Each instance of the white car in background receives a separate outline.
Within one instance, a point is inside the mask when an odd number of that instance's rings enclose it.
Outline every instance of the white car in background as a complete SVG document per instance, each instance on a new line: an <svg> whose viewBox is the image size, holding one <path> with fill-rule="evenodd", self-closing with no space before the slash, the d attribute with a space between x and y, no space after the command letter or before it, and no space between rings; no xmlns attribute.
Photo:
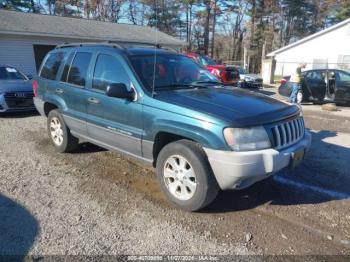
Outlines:
<svg viewBox="0 0 350 262"><path fill-rule="evenodd" d="M256 74L251 74L247 72L248 71L243 68L238 66L237 69L239 73L239 77L240 79L238 82L237 86L241 88L262 88L263 86L263 80L261 76Z"/></svg>

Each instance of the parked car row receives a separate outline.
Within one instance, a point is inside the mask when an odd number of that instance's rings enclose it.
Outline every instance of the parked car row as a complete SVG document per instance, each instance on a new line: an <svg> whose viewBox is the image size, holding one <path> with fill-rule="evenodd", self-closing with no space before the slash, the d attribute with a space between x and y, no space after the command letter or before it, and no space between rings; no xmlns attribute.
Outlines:
<svg viewBox="0 0 350 262"><path fill-rule="evenodd" d="M191 58L200 65L205 68L224 83L224 84L237 86L243 88L263 88L263 79L258 75L254 74L250 74L243 68L238 66L232 65L225 65L216 63L215 61L207 56L200 55L195 53L186 53L185 55Z"/></svg>
<svg viewBox="0 0 350 262"><path fill-rule="evenodd" d="M5 112L23 111L34 110L32 84L31 77L27 76L14 67L6 65L0 65L0 113ZM236 66L224 65L220 65L210 58L206 56L202 56L194 53L186 53L185 55L191 58L202 67L211 73L225 85L232 85L244 88L258 88L262 87L262 78L257 75L247 73L243 68ZM153 81L153 65L148 68L149 73L148 78ZM156 68L156 77L161 75L165 68ZM163 75L164 79L168 76ZM186 70L186 68L182 68L181 70Z"/></svg>

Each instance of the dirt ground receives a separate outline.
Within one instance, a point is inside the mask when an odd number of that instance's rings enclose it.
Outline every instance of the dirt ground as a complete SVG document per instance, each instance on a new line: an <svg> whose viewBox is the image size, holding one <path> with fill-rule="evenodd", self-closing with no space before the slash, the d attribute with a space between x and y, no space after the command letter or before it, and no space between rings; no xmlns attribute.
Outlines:
<svg viewBox="0 0 350 262"><path fill-rule="evenodd" d="M169 205L161 193L153 171L117 153L107 151L84 142L73 154L57 154L48 139L45 119L36 115L0 117L0 254L33 255L100 255L104 254L173 255L203 255L241 254L290 255L350 255L350 134L331 131L312 131L313 137L312 148L303 164L295 170L284 170L277 175L246 190L222 192L211 206L199 213L189 213L178 210Z"/></svg>

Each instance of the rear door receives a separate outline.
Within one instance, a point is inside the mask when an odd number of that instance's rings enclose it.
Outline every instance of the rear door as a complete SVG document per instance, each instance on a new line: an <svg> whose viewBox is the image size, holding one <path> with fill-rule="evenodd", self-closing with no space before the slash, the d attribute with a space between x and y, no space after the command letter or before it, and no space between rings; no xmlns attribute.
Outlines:
<svg viewBox="0 0 350 262"><path fill-rule="evenodd" d="M335 73L336 88L335 93L335 99L336 101L345 102L350 102L350 73L344 71L336 70Z"/></svg>
<svg viewBox="0 0 350 262"><path fill-rule="evenodd" d="M40 93L45 95L45 100L49 100L49 102L53 102L53 99L55 99L55 90L57 87L57 81L59 77L60 73L59 72L62 65L67 58L70 53L63 51L54 52L50 53L46 56L42 66L39 73L39 77L37 79L38 84L39 88L38 90ZM44 89L47 92L43 92Z"/></svg>
<svg viewBox="0 0 350 262"><path fill-rule="evenodd" d="M322 101L325 97L327 87L326 80L326 71L324 70L318 70L316 71L311 71L306 74L304 79L306 87L310 91L313 98Z"/></svg>
<svg viewBox="0 0 350 262"><path fill-rule="evenodd" d="M97 54L95 58L95 65L92 71L92 79L90 83L89 94L86 99L87 103L87 112L88 116L87 125L88 133L89 137L101 142L106 146L136 156L141 156L142 119L142 105L137 101L129 101L124 99L109 97L105 94L107 86L112 83L124 83L129 89L133 88L133 76L127 64L122 56L114 52L105 51Z"/></svg>
<svg viewBox="0 0 350 262"><path fill-rule="evenodd" d="M87 95L86 85L89 69L92 59L92 52L79 51L77 52L72 52L67 59L61 74L59 85L55 90L57 95L61 96L66 106L63 113L64 118L67 124L72 131L82 135L87 135L86 118L87 118L86 109L86 101L88 94Z"/></svg>

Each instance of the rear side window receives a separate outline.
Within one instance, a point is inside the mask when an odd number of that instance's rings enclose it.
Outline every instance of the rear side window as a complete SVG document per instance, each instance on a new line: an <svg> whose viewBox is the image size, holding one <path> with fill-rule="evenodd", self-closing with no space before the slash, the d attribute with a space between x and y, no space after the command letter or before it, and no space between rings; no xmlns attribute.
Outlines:
<svg viewBox="0 0 350 262"><path fill-rule="evenodd" d="M56 76L61 64L64 59L65 53L63 52L55 52L57 53L53 53L49 54L41 70L40 75L43 79L44 78L51 80L55 80L56 78Z"/></svg>
<svg viewBox="0 0 350 262"><path fill-rule="evenodd" d="M319 71L313 71L309 73L306 77L309 81L316 81L314 82L324 81L325 77L325 72Z"/></svg>
<svg viewBox="0 0 350 262"><path fill-rule="evenodd" d="M106 91L107 86L112 83L123 83L129 88L130 84L130 80L125 69L116 57L110 55L100 54L97 59L95 67L92 88L97 89L102 91Z"/></svg>
<svg viewBox="0 0 350 262"><path fill-rule="evenodd" d="M85 86L87 74L88 69L92 55L91 53L83 52L77 52L75 56L69 71L68 78L68 83L69 83L80 86Z"/></svg>

